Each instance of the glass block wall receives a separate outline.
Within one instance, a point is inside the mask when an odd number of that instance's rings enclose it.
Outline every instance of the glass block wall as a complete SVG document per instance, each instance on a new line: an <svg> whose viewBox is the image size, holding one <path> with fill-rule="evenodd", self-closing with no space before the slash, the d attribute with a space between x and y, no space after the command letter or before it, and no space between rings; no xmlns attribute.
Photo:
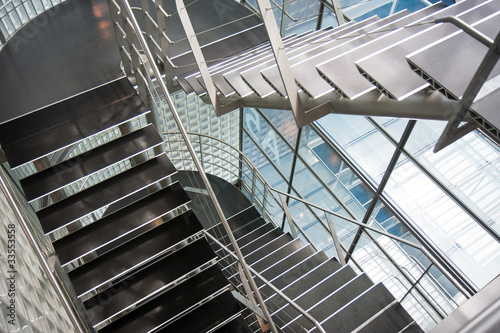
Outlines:
<svg viewBox="0 0 500 333"><path fill-rule="evenodd" d="M21 332L31 332L35 333L52 332L59 332L63 333L76 332L56 293L49 281L38 258L34 249L28 240L4 191L0 191L0 333ZM4 182L9 181L3 177ZM19 201L24 200L19 196Z"/></svg>
<svg viewBox="0 0 500 333"><path fill-rule="evenodd" d="M7 41L22 27L28 22L32 20L45 11L64 1L65 0L0 0L0 50ZM47 18L37 18L34 22L33 29L45 24ZM29 38L29 35L34 31L29 31L24 37Z"/></svg>

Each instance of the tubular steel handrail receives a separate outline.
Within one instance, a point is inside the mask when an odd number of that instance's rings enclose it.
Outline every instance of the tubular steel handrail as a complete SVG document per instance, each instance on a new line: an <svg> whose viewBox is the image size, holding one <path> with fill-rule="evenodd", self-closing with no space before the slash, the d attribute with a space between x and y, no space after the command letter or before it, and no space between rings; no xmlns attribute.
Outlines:
<svg viewBox="0 0 500 333"><path fill-rule="evenodd" d="M151 70L153 75L156 79L163 97L167 103L173 118L199 174L212 201L233 248L249 283L272 331L278 332L267 309L257 286L247 265L220 205L217 199L214 191L205 173L184 127L174 104L171 98L169 90L163 80L158 68L155 63L155 59L148 47L147 43L136 20L131 7L127 0L118 0L120 3L121 14L123 19L126 24L125 31L130 34L134 35L141 47L142 51L150 65L148 69L140 60L136 65L134 69L136 76L139 75L149 76L148 72L144 75L141 71L141 67ZM139 53L136 48L135 42L129 40L131 49L137 51L136 58Z"/></svg>
<svg viewBox="0 0 500 333"><path fill-rule="evenodd" d="M424 247L371 226L359 222L351 218L339 214L303 199L274 188L270 185L247 156L237 148L217 138L207 135L198 133L188 132L187 134L191 136L195 136L199 138L200 150L200 154L203 149L201 138L206 138L222 144L235 152L236 156L225 149L219 147L214 144L203 143L211 147L219 149L228 154L239 159L253 174L252 178L256 177L264 188L263 192L268 193L268 197L272 198L282 210L280 196L285 196L296 201L300 202L309 207L322 211L326 215L330 214L359 227L365 230L373 232L386 237L396 242L400 242L421 251L424 256L445 276L464 297L468 298L469 296L463 288L447 274L427 251ZM302 233L303 236L307 236L293 218L289 217L293 220L289 222ZM241 177L250 177L245 174L240 176L234 171L233 175L238 177L237 182L242 184L243 180ZM164 134L171 138L179 132L165 132ZM268 212L262 210L262 216L269 216ZM409 280L409 276L403 275L413 286L413 281ZM382 246L377 242L373 243L379 248ZM265 194L259 191L259 195L263 198ZM201 163L209 164L211 162L205 161ZM340 242L338 249L343 245ZM235 167L235 165L230 162L228 163ZM442 287L435 287L442 290ZM239 172L244 172L241 168ZM262 203L262 208L266 205ZM449 297L449 293L444 293ZM419 281L414 285L420 284ZM306 237L307 240L313 245Z"/></svg>

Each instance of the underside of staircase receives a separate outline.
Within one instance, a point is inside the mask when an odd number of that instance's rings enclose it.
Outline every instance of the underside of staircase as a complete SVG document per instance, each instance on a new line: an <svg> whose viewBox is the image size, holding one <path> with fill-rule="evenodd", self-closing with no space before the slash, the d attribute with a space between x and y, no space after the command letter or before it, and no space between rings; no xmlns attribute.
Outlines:
<svg viewBox="0 0 500 333"><path fill-rule="evenodd" d="M493 41L499 32L500 20L500 5L499 1L465 0L450 6L437 3L415 12L402 11L381 19L374 16L359 22L350 22L334 28L327 28L284 38L282 43L290 67L278 65L270 42L266 41L228 57L224 61L209 62L207 73L196 71L178 75L178 82L187 93L195 93L207 102L211 104L222 113L241 106L283 109L300 109L305 120L309 123L329 113L351 114L426 119L447 120L463 95L488 51L489 48L451 23L433 23L438 19L453 16L468 24ZM500 119L496 110L500 89L496 83L500 70L498 62L485 80L485 86L470 108L470 116L495 140L500 141ZM283 78L289 69L294 80L291 91L286 90ZM300 107L292 106L288 100L289 94L298 94ZM212 86L217 90L216 98L207 87ZM215 100L219 100L221 106L219 110ZM199 66L205 61L198 59Z"/></svg>
<svg viewBox="0 0 500 333"><path fill-rule="evenodd" d="M0 140L13 173L18 177L27 200L35 211L44 234L51 240L59 261L72 284L72 292L83 307L93 331L105 332L261 332L254 313L235 299L233 293L242 284L235 272L235 264L221 247L204 235L203 228L227 245L227 237L218 232L221 223L207 224L203 210L195 205L183 189L187 179L196 179L197 174L186 178L186 172L177 172L165 154L162 139L148 120L149 112L125 77L0 126ZM422 332L418 326L381 283L375 286L365 274L358 276L350 267L341 265L262 219L238 189L216 177L209 177L215 186L225 185L223 202L231 227L248 264L316 318L328 332L349 332L355 329L365 332ZM282 332L316 331L313 325L262 281L255 279L276 324Z"/></svg>

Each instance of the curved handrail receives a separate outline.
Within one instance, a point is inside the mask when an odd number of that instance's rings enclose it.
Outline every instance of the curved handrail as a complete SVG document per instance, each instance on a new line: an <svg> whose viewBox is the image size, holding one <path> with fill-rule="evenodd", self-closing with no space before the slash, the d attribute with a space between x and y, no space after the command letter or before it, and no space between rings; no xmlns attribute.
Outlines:
<svg viewBox="0 0 500 333"><path fill-rule="evenodd" d="M188 135L202 137L210 139L220 143L228 147L233 150L238 154L240 159L246 163L258 177L264 186L269 191L269 195L279 204L279 198L278 200L274 194L283 195L302 203L307 206L323 211L324 213L333 215L359 227L389 238L393 240L410 246L422 252L429 260L454 286L465 298L470 298L469 294L448 274L430 254L425 247L402 238L393 235L381 230L359 222L353 219L339 214L303 199L277 189L273 188L267 181L248 157L238 149L232 145L227 143L222 140L209 135L191 132L187 132ZM164 135L174 135L180 133L174 132L165 132ZM294 220L292 223L298 227ZM214 144L212 147L216 147Z"/></svg>

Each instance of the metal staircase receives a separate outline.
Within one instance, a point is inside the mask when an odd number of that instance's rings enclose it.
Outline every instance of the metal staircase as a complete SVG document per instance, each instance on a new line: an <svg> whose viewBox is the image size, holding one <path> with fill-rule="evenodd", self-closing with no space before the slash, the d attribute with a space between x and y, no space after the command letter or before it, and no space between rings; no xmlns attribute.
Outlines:
<svg viewBox="0 0 500 333"><path fill-rule="evenodd" d="M237 324L243 332L247 331L240 315L243 309L230 293L230 284L216 264L216 255L203 235L201 225L188 206L190 200L179 183L171 179L177 172L163 151L163 140L147 120L148 110L125 77L67 100L1 125L1 143L11 167L22 178L20 182L27 199L33 205L45 235L51 239L60 263L70 279L78 301L82 303L89 321L94 330L101 332L148 332L152 330L175 332L216 331Z"/></svg>
<svg viewBox="0 0 500 333"><path fill-rule="evenodd" d="M498 27L500 23L500 5L498 1L465 0L449 6L438 3L413 13L403 11L382 19L372 17L357 23L352 22L333 28L329 28L283 39L277 37L232 55L228 59L207 65L202 52L196 52L196 40L191 43L200 71L178 76L179 83L187 93L196 93L205 101L213 104L216 111L221 114L240 107L261 107L293 110L298 126L303 126L329 113L353 114L424 119L449 120L459 116L465 121L475 120L477 124L470 129L480 126L496 140L500 138L498 130L499 124L494 107L499 91L495 79L500 72L500 66L495 65L498 54L493 51L498 43ZM467 103L466 88L474 83L480 74L484 76L485 88L471 106L469 117L458 111L458 102ZM469 27L468 34L452 23L459 21ZM188 13L182 22L187 32L191 29ZM489 72L479 66L482 62L489 62ZM269 36L273 36L274 31L264 20ZM465 52L461 45L468 45ZM261 8L262 14L269 8ZM466 112L470 108L464 104ZM482 68L482 73L475 71Z"/></svg>
<svg viewBox="0 0 500 333"><path fill-rule="evenodd" d="M322 251L318 252L309 244L305 245L301 239L293 237L279 228L263 219L242 192L232 185L217 177L211 175L210 180L214 188L220 189L223 207L227 216L231 216L228 222L247 263L253 269L262 277L276 287L319 322L326 332L422 332L421 328L414 321L381 283L375 285L365 274L357 275L349 265L342 266L335 258L328 258ZM255 274L255 280L276 325L284 332L318 332L312 322L306 318L264 281ZM229 281L237 287L241 284L236 275L235 263L230 260L226 248L212 241L211 245L218 255L218 262ZM211 215L197 207L192 207L202 224L212 236L225 244L218 231L221 223L215 224ZM199 180L195 172L179 172L176 176L184 186L195 187ZM190 190L189 194L193 202L203 202L202 193ZM258 331L257 323L253 321L249 311L245 311L246 319L253 331ZM226 246L230 251L232 246Z"/></svg>

